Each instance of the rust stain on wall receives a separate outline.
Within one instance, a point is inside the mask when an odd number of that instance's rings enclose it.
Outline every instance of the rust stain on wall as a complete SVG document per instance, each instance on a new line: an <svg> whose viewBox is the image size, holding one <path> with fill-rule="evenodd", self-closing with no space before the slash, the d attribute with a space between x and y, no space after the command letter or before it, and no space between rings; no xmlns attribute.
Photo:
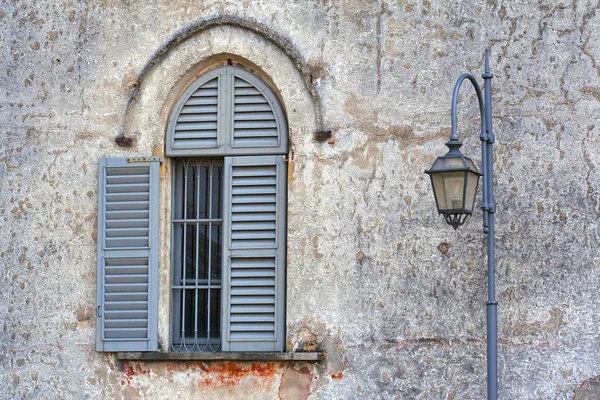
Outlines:
<svg viewBox="0 0 600 400"><path fill-rule="evenodd" d="M253 363L238 363L231 361L225 361L223 362L215 362L209 363L199 362L169 363L167 366L167 372L172 373L182 372L191 375L200 374L199 378L197 382L198 386L210 386L235 385L241 380L248 377L262 378L269 380L277 375L283 366L283 364L270 362L261 363L257 362Z"/></svg>
<svg viewBox="0 0 600 400"><path fill-rule="evenodd" d="M137 376L142 375L150 375L150 368L144 363L133 362L125 361L123 364L123 371L124 369L123 377L121 380L121 386L128 386L132 384L132 380Z"/></svg>
<svg viewBox="0 0 600 400"><path fill-rule="evenodd" d="M242 380L246 378L257 378L261 386L270 386L274 377L278 374L281 364L277 365L269 362L265 363L252 363L249 368L244 367L237 363L233 362L221 362L211 364L208 368L210 373L199 378L196 385L200 387L211 386L232 386L237 384Z"/></svg>

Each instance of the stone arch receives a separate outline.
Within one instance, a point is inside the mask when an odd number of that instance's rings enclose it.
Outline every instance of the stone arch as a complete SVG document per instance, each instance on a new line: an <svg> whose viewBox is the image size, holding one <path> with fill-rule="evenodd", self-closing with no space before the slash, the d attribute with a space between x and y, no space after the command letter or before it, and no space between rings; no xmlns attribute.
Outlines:
<svg viewBox="0 0 600 400"><path fill-rule="evenodd" d="M136 85L128 100L123 125L116 142L123 145L136 141L141 148L153 149L164 144L164 135L169 112L177 99L186 86L202 73L220 63L236 62L260 75L275 90L286 110L290 133L290 147L294 141L312 137L327 139L330 134L324 129L321 102L313 82L310 68L290 42L257 22L231 17L221 17L200 21L177 32L152 55L138 75Z"/></svg>

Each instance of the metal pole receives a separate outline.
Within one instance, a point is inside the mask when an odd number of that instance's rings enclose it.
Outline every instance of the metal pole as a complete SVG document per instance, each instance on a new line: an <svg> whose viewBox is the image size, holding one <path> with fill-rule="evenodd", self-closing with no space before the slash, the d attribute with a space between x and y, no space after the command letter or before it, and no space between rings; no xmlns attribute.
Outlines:
<svg viewBox="0 0 600 400"><path fill-rule="evenodd" d="M485 49L485 69L482 77L484 81L484 94L482 95L481 89L475 78L470 74L466 73L460 76L456 82L453 94L451 112L451 123L452 131L448 145L460 145L456 123L456 112L459 90L463 80L469 80L475 89L479 103L481 122L482 161L483 183L483 202L481 206L483 213L483 222L484 232L487 236L488 286L488 298L486 303L487 321L487 380L488 400L497 400L498 396L497 347L497 302L495 298L495 276L494 253L495 244L494 227L494 215L496 209L493 190L493 151L494 135L492 129L492 111L491 80L494 76L490 73L488 49Z"/></svg>
<svg viewBox="0 0 600 400"><path fill-rule="evenodd" d="M483 201L481 207L483 211L483 228L487 241L487 256L488 296L486 304L487 354L487 384L488 400L498 400L498 374L497 367L498 361L497 302L495 296L495 247L494 218L496 209L493 186L493 144L495 140L492 128L492 106L491 83L492 75L489 68L489 51L485 49L485 68L482 77L484 81L484 94L474 76L468 73L464 73L458 78L453 91L451 110L451 131L450 140L446 144L450 150L445 157L449 156L456 157L465 157L458 150L462 145L458 137L456 111L460 87L465 80L470 81L475 90L478 100L480 112L481 124L480 138L482 145ZM450 221L445 213L446 221L456 229L463 222Z"/></svg>
<svg viewBox="0 0 600 400"><path fill-rule="evenodd" d="M487 318L487 369L488 375L487 379L488 399L497 400L498 396L497 348L497 302L495 298L495 275L494 252L495 245L494 224L495 204L493 186L493 155L492 148L494 141L494 135L492 129L492 113L491 80L494 76L490 73L488 49L485 53L485 71L482 77L484 81L485 111L485 139L483 137L482 158L485 163L483 182L483 188L486 198L482 207L487 215L487 227L484 219L484 231L487 236L488 285Z"/></svg>

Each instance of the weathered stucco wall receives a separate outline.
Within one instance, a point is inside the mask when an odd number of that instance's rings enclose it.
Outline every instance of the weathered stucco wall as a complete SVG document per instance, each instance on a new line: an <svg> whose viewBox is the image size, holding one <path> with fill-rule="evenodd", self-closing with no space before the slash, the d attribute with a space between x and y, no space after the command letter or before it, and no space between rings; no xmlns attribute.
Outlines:
<svg viewBox="0 0 600 400"><path fill-rule="evenodd" d="M600 296L600 169L600 65L600 15L597 2L455 1L163 1L149 5L138 1L66 2L24 0L0 2L0 394L5 398L236 398L325 398L480 399L485 397L485 249L480 214L456 232L436 214L428 177L422 173L443 151L449 132L450 95L456 78L466 70L480 76L484 47L490 46L494 93L495 175L497 202L497 286L500 320L500 390L502 399L591 399L600 397ZM233 53L259 66L279 89L290 119L294 163L289 185L287 315L289 348L326 350L329 358L318 364L282 362L145 363L118 361L113 354L95 353L97 158L150 154L163 146L166 114L179 80L171 74L175 65L188 65L179 72L182 78L201 61L221 52ZM478 113L470 87L463 87L458 122L467 154L479 161ZM165 48L179 34L213 17L244 21L245 28L229 24L196 32ZM124 133L136 139L133 148L118 147L114 138ZM313 139L318 130L331 130L333 136L322 143ZM169 279L168 255L162 254L161 277ZM167 331L168 315L163 301L161 330ZM168 298L168 286L161 285L162 299Z"/></svg>

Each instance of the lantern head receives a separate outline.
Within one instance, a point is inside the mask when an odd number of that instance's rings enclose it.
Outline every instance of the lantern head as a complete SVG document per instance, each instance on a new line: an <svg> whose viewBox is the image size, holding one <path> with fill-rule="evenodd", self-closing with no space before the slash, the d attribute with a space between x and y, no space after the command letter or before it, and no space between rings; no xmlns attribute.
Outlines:
<svg viewBox="0 0 600 400"><path fill-rule="evenodd" d="M437 157L430 169L425 171L430 177L434 192L437 207L439 213L444 215L445 221L456 229L465 222L467 216L472 215L479 179L482 174L478 171L473 162L470 158L464 156L459 149L463 144L457 140L451 140L445 144L449 147L448 153L443 156Z"/></svg>

